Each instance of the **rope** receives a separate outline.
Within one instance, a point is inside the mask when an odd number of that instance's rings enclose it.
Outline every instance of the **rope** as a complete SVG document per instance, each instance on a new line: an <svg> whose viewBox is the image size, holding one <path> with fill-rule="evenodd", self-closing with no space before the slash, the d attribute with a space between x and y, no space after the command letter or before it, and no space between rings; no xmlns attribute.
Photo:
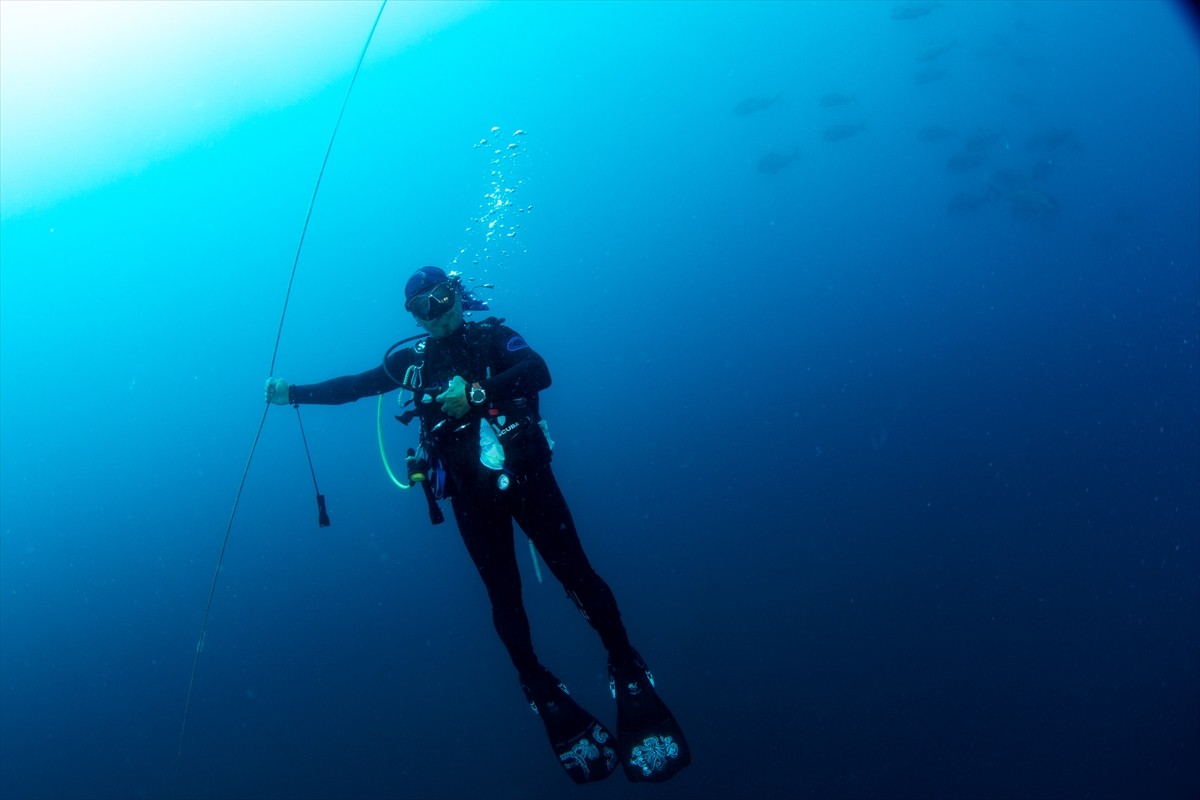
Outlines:
<svg viewBox="0 0 1200 800"><path fill-rule="evenodd" d="M182 755L194 686L219 576L227 549L233 525L253 458L256 451L270 406L269 400L265 406L240 480L226 528L204 612L187 691L175 762L172 796L176 796L181 769ZM288 283L268 373L273 376L286 314L305 238L323 175L355 83L375 32L388 1L383 0L359 57L330 138L318 175L302 228ZM321 526L328 524L323 497L317 489L317 496ZM316 476L309 456L310 469L316 488ZM301 432L307 454L308 448L301 421Z"/></svg>
<svg viewBox="0 0 1200 800"><path fill-rule="evenodd" d="M383 0L358 60L326 151L310 201L302 229L285 295L282 314L275 341L268 375L273 375L284 321L305 237L323 174L352 91L367 51L387 2Z"/></svg>

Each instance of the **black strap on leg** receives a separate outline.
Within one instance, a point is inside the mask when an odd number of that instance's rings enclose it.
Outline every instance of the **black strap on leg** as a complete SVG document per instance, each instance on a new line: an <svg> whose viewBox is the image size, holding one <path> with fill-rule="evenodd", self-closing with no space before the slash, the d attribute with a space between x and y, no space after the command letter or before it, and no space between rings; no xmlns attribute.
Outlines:
<svg viewBox="0 0 1200 800"><path fill-rule="evenodd" d="M444 515L434 495L434 491L428 480L422 481L422 485L428 506L431 523L435 525L442 524L445 520Z"/></svg>

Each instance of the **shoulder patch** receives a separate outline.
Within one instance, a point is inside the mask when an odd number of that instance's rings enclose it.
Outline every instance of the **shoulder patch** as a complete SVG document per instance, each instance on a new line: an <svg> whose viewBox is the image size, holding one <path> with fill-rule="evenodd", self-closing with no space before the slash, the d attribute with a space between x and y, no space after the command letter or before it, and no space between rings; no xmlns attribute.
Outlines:
<svg viewBox="0 0 1200 800"><path fill-rule="evenodd" d="M510 352L513 352L528 348L527 342L519 335L515 335L507 341L506 349Z"/></svg>

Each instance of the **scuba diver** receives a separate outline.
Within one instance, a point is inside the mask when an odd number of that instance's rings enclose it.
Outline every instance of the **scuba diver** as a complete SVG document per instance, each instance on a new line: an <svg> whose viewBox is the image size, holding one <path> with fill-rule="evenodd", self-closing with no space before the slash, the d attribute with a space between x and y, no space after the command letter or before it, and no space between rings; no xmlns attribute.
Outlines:
<svg viewBox="0 0 1200 800"><path fill-rule="evenodd" d="M465 546L487 589L496 629L516 669L524 695L543 722L555 754L567 775L580 784L606 778L620 762L629 780L657 782L671 778L690 763L690 751L680 727L655 690L653 676L629 640L611 589L591 567L550 464L552 443L539 413L539 393L552 383L547 365L518 333L493 316L481 322L465 321L466 310L488 310L463 284L459 275L429 265L416 271L406 283L404 308L428 334L409 347L393 346L375 369L310 385L293 385L276 377L267 379L267 401L276 404L341 404L394 391L411 392L410 409L396 419L406 424L419 418L420 448L408 452L410 484L423 483L434 524L442 520L437 500L448 498ZM514 541L513 520L527 536L607 650L610 689L617 703L617 736L571 698L564 684L537 659L523 602Z"/></svg>

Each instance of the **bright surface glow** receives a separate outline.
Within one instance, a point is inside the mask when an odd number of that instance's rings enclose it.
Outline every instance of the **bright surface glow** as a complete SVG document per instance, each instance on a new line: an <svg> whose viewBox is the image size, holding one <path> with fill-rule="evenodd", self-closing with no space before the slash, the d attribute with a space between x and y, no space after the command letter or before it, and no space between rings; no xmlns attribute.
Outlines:
<svg viewBox="0 0 1200 800"><path fill-rule="evenodd" d="M109 1L105 0L1 0L0 5L0 215L8 216L135 171L222 131L245 117L291 103L350 73L380 5L376 2L335 1L261 2L242 0ZM390 1L366 59L368 65L471 12L476 3Z"/></svg>

